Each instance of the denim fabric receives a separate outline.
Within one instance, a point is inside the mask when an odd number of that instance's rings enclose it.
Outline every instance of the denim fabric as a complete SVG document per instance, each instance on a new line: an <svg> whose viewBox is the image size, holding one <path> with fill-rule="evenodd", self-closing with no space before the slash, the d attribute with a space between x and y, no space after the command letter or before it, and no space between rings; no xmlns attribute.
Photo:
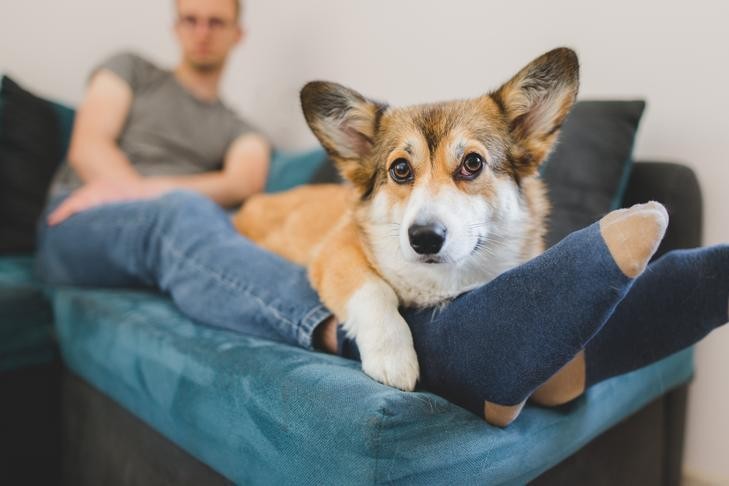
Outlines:
<svg viewBox="0 0 729 486"><path fill-rule="evenodd" d="M271 340L284 342L311 349L313 329L332 314L319 303L317 295L308 282L305 269L261 249L237 233L224 210L205 197L186 191L175 191L157 199L109 204L78 213L57 226L47 227L44 216L40 222L36 268L41 280L54 285L125 287L158 287L169 294L184 313L200 322ZM50 212L63 198L58 198L49 205Z"/></svg>
<svg viewBox="0 0 729 486"><path fill-rule="evenodd" d="M52 332L53 315L50 304L44 295L40 285L32 276L32 266L33 258L29 256L0 257L0 372L27 366L49 363L57 354Z"/></svg>
<svg viewBox="0 0 729 486"><path fill-rule="evenodd" d="M62 289L55 291L56 328L65 363L77 374L135 414L176 444L238 484L489 484L523 484L565 459L603 431L643 407L653 399L689 379L692 372L691 350L637 371L592 386L585 395L567 406L550 409L527 405L518 420L505 429L491 427L480 418L438 396L422 392L406 393L377 383L362 373L355 361L195 324L182 315L167 298L141 291Z"/></svg>

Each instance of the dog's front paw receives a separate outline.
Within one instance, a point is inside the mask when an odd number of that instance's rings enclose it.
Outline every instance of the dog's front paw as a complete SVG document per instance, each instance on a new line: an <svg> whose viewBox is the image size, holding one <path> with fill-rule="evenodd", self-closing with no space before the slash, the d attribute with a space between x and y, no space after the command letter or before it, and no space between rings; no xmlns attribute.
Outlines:
<svg viewBox="0 0 729 486"><path fill-rule="evenodd" d="M363 371L372 378L384 384L407 391L413 391L419 376L419 366L410 329L398 310L398 298L392 288L381 279L372 279L360 287L350 299L347 306L348 311L344 326L350 336L355 338L360 354Z"/></svg>
<svg viewBox="0 0 729 486"><path fill-rule="evenodd" d="M413 391L419 376L419 367L416 354L413 347L400 349L384 349L366 353L361 352L362 362L362 368L365 373L377 381L404 391Z"/></svg>
<svg viewBox="0 0 729 486"><path fill-rule="evenodd" d="M410 331L407 325L400 315L396 313L396 315L370 326L366 331L360 331L357 338L362 364L362 368L365 373L379 382L406 391L413 391L419 376L419 366Z"/></svg>

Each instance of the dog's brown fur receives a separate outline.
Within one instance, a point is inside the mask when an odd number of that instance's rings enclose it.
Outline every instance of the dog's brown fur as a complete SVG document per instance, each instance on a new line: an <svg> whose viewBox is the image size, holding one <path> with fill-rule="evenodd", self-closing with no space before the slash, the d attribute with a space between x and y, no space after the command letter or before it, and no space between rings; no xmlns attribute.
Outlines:
<svg viewBox="0 0 729 486"><path fill-rule="evenodd" d="M401 108L391 108L365 98L353 91L333 83L313 82L306 85L301 95L303 109L308 123L350 185L318 185L301 187L282 194L253 196L234 218L235 227L244 235L285 258L308 267L310 279L325 305L342 321L350 320L351 298L365 283L386 281L372 250L370 219L375 195L385 192L391 203L405 202L411 194L412 185L393 182L388 169L395 160L403 158L409 162L416 181L426 180L429 190L446 186L491 200L503 184L516 185L521 203L527 213L523 238L508 243L518 246L518 260L523 262L542 252L548 206L544 186L537 176L538 167L548 154L575 99L578 85L578 62L573 51L563 48L548 52L528 65L498 90L475 99ZM487 164L474 180L463 180L457 176L463 156L472 152L480 154ZM393 382L395 386L411 390L414 383ZM366 358L363 353L363 368L367 371ZM382 376L374 376L382 381L390 381Z"/></svg>

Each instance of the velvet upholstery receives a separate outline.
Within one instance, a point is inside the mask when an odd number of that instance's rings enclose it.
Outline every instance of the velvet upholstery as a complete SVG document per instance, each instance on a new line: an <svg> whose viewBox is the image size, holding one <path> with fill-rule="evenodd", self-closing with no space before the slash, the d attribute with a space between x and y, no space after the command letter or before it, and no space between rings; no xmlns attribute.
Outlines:
<svg viewBox="0 0 729 486"><path fill-rule="evenodd" d="M356 362L198 325L181 315L169 300L152 292L67 289L58 289L53 293L57 333L64 361L71 370L131 411L182 448L236 483L361 484L379 482L422 484L442 482L446 476L451 483L523 484L573 453L592 438L663 393L687 381L692 373L692 351L685 351L639 371L612 379L591 388L586 396L558 409L547 409L528 405L517 422L505 429L493 428L467 411L429 393L404 393L374 382L360 371Z"/></svg>
<svg viewBox="0 0 729 486"><path fill-rule="evenodd" d="M52 176L63 155L64 143L59 111L53 104L29 92L4 75L0 81L0 97L3 101L0 113L0 254L9 254L33 251L35 244L35 222L44 206L46 193Z"/></svg>
<svg viewBox="0 0 729 486"><path fill-rule="evenodd" d="M528 405L517 422L505 430L492 428L472 414L430 393L405 393L377 384L358 371L359 363L196 325L179 313L166 298L147 292L59 289L53 293L58 339L65 364L81 377L212 468L238 483L364 483L383 482L423 484L436 483L523 484L575 452L592 438L663 393L688 380L693 372L690 349L642 370L606 381L590 389L587 395L559 409L545 409ZM50 361L56 348L51 329L51 309L31 276L31 257L0 257L0 371ZM315 149L299 158L283 153L274 153L266 191L275 192L305 181L319 169L323 152ZM61 122L64 142L60 152L65 152L73 111L54 105ZM621 165L611 173L624 177L626 157L616 158Z"/></svg>
<svg viewBox="0 0 729 486"><path fill-rule="evenodd" d="M0 257L0 372L16 369L28 366L49 363L56 354L52 325L52 311L39 283L33 277L32 264L34 259L29 256L19 256L15 257Z"/></svg>
<svg viewBox="0 0 729 486"><path fill-rule="evenodd" d="M271 158L265 191L271 193L280 192L311 181L313 176L327 159L326 154L322 148L315 148L307 151L297 152L290 152L278 150L274 151Z"/></svg>

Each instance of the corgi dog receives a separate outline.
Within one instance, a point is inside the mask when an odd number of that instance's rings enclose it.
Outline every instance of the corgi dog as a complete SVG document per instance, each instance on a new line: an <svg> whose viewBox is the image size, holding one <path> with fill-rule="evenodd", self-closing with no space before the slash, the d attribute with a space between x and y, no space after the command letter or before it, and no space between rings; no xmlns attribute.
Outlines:
<svg viewBox="0 0 729 486"><path fill-rule="evenodd" d="M348 184L303 186L284 193L252 196L232 219L238 232L285 258L307 267L311 285L359 347L363 371L379 382L407 391L414 389L420 370L410 330L398 310L399 306L424 307L441 305L541 253L549 205L537 171L556 141L561 126L575 101L578 89L579 68L576 54L568 48L557 48L535 59L497 90L473 99L395 108L371 100L337 83L310 82L301 90L301 102L306 121Z"/></svg>

